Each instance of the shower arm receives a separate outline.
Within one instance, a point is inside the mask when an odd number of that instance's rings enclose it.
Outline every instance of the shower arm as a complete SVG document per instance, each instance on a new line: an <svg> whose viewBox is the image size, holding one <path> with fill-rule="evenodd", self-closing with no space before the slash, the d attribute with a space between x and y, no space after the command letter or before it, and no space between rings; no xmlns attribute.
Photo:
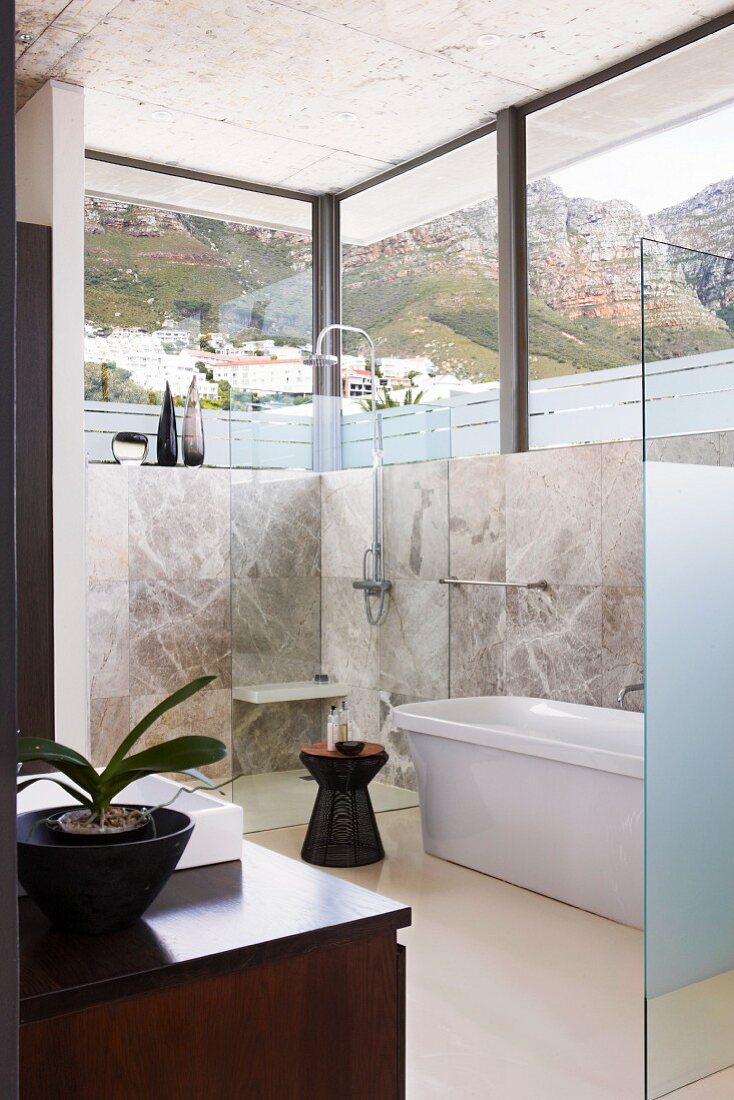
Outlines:
<svg viewBox="0 0 734 1100"><path fill-rule="evenodd" d="M353 582L353 587L364 592L367 617L371 625L380 625L386 614L386 596L393 584L383 577L383 555L384 543L382 486L383 442L382 418L377 409L376 400L377 381L375 348L373 340L364 329L340 323L334 323L325 327L319 332L314 349L314 357L316 361L323 356L323 347L326 337L333 332L351 332L364 338L369 346L370 356L372 432L373 527L372 536L372 545L366 549L363 558L363 578ZM370 605L370 597L378 597L378 607L376 615Z"/></svg>

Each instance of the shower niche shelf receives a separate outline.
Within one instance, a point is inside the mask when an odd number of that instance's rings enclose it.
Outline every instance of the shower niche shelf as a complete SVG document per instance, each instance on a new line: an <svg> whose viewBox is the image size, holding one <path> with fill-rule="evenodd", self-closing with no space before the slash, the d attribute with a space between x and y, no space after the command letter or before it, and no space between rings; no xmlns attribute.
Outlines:
<svg viewBox="0 0 734 1100"><path fill-rule="evenodd" d="M232 697L239 701L257 704L342 697L347 695L348 689L346 684L334 681L323 682L305 681L306 682L272 683L246 685L233 688Z"/></svg>

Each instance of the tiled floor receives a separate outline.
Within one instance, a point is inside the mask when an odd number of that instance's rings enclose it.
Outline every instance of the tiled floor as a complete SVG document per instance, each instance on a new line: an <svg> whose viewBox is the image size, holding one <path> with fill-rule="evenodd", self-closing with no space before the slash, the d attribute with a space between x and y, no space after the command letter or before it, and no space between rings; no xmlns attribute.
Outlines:
<svg viewBox="0 0 734 1100"><path fill-rule="evenodd" d="M244 817L244 830L246 834L308 823L317 790L315 780L300 778L309 774L304 769L244 776L233 783L233 799L243 807ZM413 792L378 782L370 784L370 796L376 812L397 810L417 805L417 795Z"/></svg>
<svg viewBox="0 0 734 1100"><path fill-rule="evenodd" d="M669 1094L670 1100L732 1100L734 1096L734 1068L731 1068L710 1076L703 1080Z"/></svg>
<svg viewBox="0 0 734 1100"><path fill-rule="evenodd" d="M379 824L387 854L384 864L333 873L412 905L414 926L400 935L408 950L408 1100L643 1100L643 949L641 933L424 854L417 808L381 814ZM297 859L304 834L303 827L260 833L248 839ZM677 1094L683 1100L709 1100L709 1093Z"/></svg>

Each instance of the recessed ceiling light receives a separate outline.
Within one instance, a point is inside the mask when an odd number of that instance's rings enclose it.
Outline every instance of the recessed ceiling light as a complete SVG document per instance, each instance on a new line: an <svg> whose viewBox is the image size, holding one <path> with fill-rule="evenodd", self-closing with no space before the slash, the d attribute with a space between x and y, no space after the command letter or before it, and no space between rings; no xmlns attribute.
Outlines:
<svg viewBox="0 0 734 1100"><path fill-rule="evenodd" d="M173 113L164 109L158 109L151 112L151 118L156 121L163 122L167 122L173 120Z"/></svg>
<svg viewBox="0 0 734 1100"><path fill-rule="evenodd" d="M352 122L356 121L358 116L355 113L347 111L337 113L336 117L339 121L348 122Z"/></svg>
<svg viewBox="0 0 734 1100"><path fill-rule="evenodd" d="M15 40L19 43L26 44L31 43L34 39L34 35L29 32L24 32L18 31L15 36Z"/></svg>
<svg viewBox="0 0 734 1100"><path fill-rule="evenodd" d="M477 39L477 44L481 47L489 47L497 45L502 42L502 37L500 35L493 33L483 33Z"/></svg>

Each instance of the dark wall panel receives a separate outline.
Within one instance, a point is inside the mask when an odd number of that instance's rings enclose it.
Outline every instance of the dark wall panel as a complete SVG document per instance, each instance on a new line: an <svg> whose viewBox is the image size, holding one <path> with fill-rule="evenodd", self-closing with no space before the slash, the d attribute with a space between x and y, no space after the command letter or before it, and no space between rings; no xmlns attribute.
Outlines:
<svg viewBox="0 0 734 1100"><path fill-rule="evenodd" d="M51 338L51 229L44 226L19 223L17 239L17 309L16 460L18 624L18 727L23 734L53 737L54 721L53 672L53 604Z"/></svg>
<svg viewBox="0 0 734 1100"><path fill-rule="evenodd" d="M14 5L11 0L0 0L0 182L0 648L0 941L2 948L0 967L0 1093L5 1100L13 1100L17 1095L17 1037L18 1033L16 861L15 854L15 769L16 701L15 628L14 421L15 344L15 267L16 239L15 225L14 100Z"/></svg>

